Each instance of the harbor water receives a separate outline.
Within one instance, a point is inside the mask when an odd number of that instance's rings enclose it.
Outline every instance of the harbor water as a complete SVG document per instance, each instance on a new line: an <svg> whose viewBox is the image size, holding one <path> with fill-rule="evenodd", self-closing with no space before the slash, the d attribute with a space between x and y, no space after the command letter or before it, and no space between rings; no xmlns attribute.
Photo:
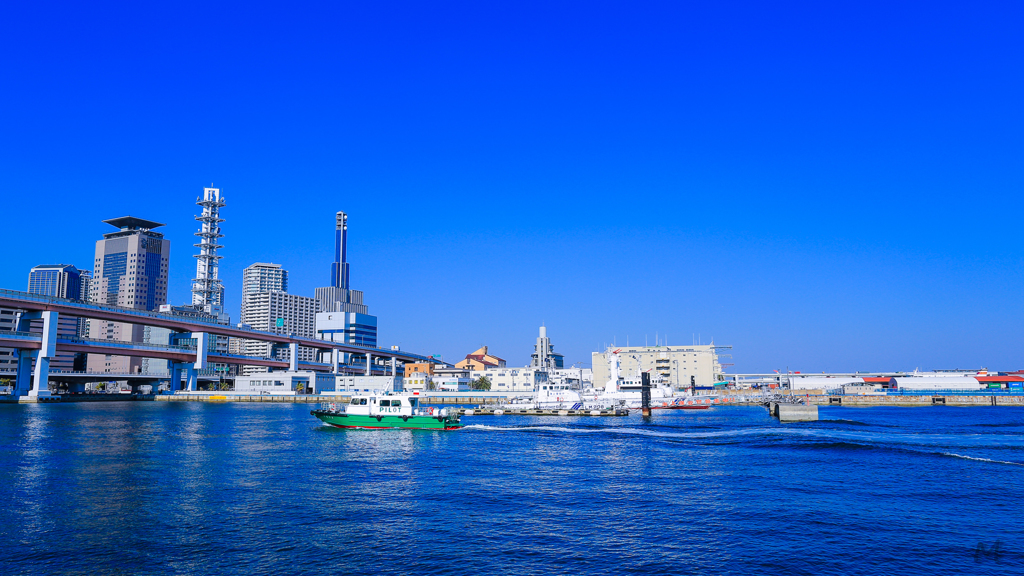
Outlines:
<svg viewBox="0 0 1024 576"><path fill-rule="evenodd" d="M818 423L781 424L758 407L723 407L705 411L656 412L653 418L464 417L460 431L346 430L329 428L309 415L309 405L132 402L40 405L0 405L0 570L5 574L453 574L1021 574L1024 570L1024 408L821 408Z"/></svg>

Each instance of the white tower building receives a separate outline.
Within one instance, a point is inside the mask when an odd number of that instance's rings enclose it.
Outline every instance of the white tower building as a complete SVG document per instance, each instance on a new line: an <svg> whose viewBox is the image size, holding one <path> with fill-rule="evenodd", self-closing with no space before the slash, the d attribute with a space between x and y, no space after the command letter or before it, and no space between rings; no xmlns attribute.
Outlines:
<svg viewBox="0 0 1024 576"><path fill-rule="evenodd" d="M218 244L219 238L223 237L219 224L224 221L219 217L219 209L226 205L219 188L204 188L203 196L197 199L197 205L202 206L202 214L195 217L200 223L200 229L195 234L200 240L195 246L201 249L197 256L197 271L192 288L192 306L217 314L223 305L224 289L218 274L218 262L221 257L216 251L224 246ZM211 307L219 308L216 313Z"/></svg>
<svg viewBox="0 0 1024 576"><path fill-rule="evenodd" d="M563 369L563 355L554 352L554 348L550 340L547 335L546 327L541 325L539 335L536 341L534 353L531 356L531 363L530 367L548 370Z"/></svg>

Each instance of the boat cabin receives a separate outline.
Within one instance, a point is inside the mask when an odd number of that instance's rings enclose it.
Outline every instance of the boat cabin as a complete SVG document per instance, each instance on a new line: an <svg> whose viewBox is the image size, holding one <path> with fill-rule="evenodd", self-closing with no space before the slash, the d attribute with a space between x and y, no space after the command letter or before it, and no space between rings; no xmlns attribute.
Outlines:
<svg viewBox="0 0 1024 576"><path fill-rule="evenodd" d="M388 395L354 395L345 407L345 412L350 415L385 416L411 416L419 414L419 398L411 396L386 394Z"/></svg>

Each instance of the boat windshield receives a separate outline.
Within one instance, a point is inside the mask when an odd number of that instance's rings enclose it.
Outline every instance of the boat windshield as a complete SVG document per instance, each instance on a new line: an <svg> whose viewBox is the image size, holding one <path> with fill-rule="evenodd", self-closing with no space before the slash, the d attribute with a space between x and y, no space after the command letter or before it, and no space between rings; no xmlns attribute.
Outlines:
<svg viewBox="0 0 1024 576"><path fill-rule="evenodd" d="M359 405L360 403L360 399L358 398L353 397L351 400L350 404L353 405Z"/></svg>
<svg viewBox="0 0 1024 576"><path fill-rule="evenodd" d="M384 407L388 407L392 405L391 401L389 400L383 400L380 402L380 406Z"/></svg>
<svg viewBox="0 0 1024 576"><path fill-rule="evenodd" d="M392 404L390 404L394 407L399 407L402 405L401 400L399 400L395 399L397 400L392 400Z"/></svg>

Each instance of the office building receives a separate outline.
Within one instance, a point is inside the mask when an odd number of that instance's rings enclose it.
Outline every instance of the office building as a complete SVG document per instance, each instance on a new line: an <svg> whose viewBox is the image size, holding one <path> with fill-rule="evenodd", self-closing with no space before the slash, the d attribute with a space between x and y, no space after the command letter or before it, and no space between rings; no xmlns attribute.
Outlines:
<svg viewBox="0 0 1024 576"><path fill-rule="evenodd" d="M692 382L697 386L712 386L720 379L721 371L715 344L707 345L673 346L631 346L610 347L604 352L592 352L593 381L594 387L604 389L609 379L608 355L617 352L620 360L620 374L632 378L637 372L637 368L666 383L678 388L688 388Z"/></svg>
<svg viewBox="0 0 1024 576"><path fill-rule="evenodd" d="M347 343L373 347L377 347L377 317L353 312L339 312L327 313L321 312L316 314L316 338L330 341Z"/></svg>
<svg viewBox="0 0 1024 576"><path fill-rule="evenodd" d="M69 299L80 299L82 295L83 272L71 265L60 264L56 265L42 265L34 267L30 270L28 282L28 292L36 294ZM59 353L50 362L49 369L54 372L80 370L85 368L85 354ZM58 337L79 337L82 320L73 316L59 315L57 332ZM42 321L30 321L30 332L42 333ZM88 276L85 283L88 284Z"/></svg>
<svg viewBox="0 0 1024 576"><path fill-rule="evenodd" d="M77 300L90 301L90 293L92 277L92 272L89 270L79 270L80 276L80 291ZM78 336L84 338L88 338L89 334L89 327L90 319L86 318L80 318L78 324Z"/></svg>
<svg viewBox="0 0 1024 576"><path fill-rule="evenodd" d="M79 299L81 294L81 272L74 266L62 264L56 265L40 265L32 268L29 275L28 286L28 292L35 294L51 296L61 298Z"/></svg>
<svg viewBox="0 0 1024 576"><path fill-rule="evenodd" d="M170 242L154 230L164 224L130 216L103 221L119 229L105 235L96 244L93 276L90 287L90 300L96 303L156 312L160 306L167 303L167 288ZM145 328L141 325L95 320L90 321L89 338L135 342L143 342ZM88 370L95 372L124 373L139 373L142 368L142 358L89 354L88 359Z"/></svg>

